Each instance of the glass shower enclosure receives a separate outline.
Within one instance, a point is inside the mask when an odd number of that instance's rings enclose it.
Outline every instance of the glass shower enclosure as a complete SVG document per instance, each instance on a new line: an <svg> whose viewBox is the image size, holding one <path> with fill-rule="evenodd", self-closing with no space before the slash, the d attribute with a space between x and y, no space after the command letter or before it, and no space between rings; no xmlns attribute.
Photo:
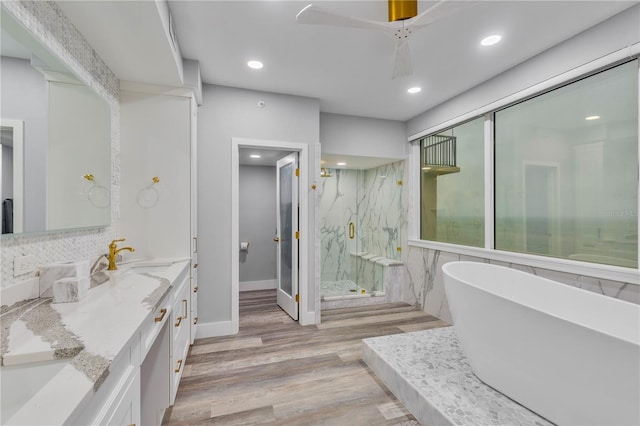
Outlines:
<svg viewBox="0 0 640 426"><path fill-rule="evenodd" d="M323 168L321 174L322 197L321 202L322 221L321 230L322 241L321 268L321 296L324 301L343 298L384 295L383 264L391 260L400 260L401 231L404 220L402 204L402 180L404 161L395 161L367 168Z"/></svg>

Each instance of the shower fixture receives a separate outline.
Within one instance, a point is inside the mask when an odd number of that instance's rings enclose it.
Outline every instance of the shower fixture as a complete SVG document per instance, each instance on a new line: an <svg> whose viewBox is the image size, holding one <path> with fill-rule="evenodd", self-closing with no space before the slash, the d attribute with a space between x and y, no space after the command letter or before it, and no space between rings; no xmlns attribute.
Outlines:
<svg viewBox="0 0 640 426"><path fill-rule="evenodd" d="M323 167L321 168L320 177L324 178L329 177L333 176L332 175L326 168Z"/></svg>

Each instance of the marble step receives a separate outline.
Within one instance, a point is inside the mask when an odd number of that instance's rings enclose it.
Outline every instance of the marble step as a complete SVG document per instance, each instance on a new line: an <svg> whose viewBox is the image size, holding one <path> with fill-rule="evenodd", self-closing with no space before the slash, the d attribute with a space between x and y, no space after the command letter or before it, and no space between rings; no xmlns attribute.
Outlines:
<svg viewBox="0 0 640 426"><path fill-rule="evenodd" d="M467 426L484 425L553 426L551 423L481 382L473 373L469 364L460 347L454 326L363 339L363 348L362 359L375 374L423 425L446 425Z"/></svg>

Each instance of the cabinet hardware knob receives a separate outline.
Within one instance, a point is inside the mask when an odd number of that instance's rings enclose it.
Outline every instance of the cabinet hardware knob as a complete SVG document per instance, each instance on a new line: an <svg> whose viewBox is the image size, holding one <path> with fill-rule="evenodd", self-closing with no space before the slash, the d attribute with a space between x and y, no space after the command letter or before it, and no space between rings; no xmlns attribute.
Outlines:
<svg viewBox="0 0 640 426"><path fill-rule="evenodd" d="M195 263L193 267L195 268L193 269L197 269L198 267L198 263Z"/></svg>
<svg viewBox="0 0 640 426"><path fill-rule="evenodd" d="M312 189L315 190L316 190L317 187L315 183L314 182L311 186Z"/></svg>
<svg viewBox="0 0 640 426"><path fill-rule="evenodd" d="M174 325L175 327L179 327L181 323L182 319L182 318L180 315L177 319L176 323Z"/></svg>
<svg viewBox="0 0 640 426"><path fill-rule="evenodd" d="M161 315L160 316L155 318L154 320L155 322L159 322L163 321L164 318L167 312L167 310L166 308L162 308L160 311Z"/></svg>
<svg viewBox="0 0 640 426"><path fill-rule="evenodd" d="M198 317L195 317L193 323L194 325L197 324L198 320Z"/></svg>
<svg viewBox="0 0 640 426"><path fill-rule="evenodd" d="M193 292L196 293L198 292L198 287L196 287L198 286L194 287Z"/></svg>
<svg viewBox="0 0 640 426"><path fill-rule="evenodd" d="M272 240L275 242L279 242L280 241L279 237L276 237Z"/></svg>
<svg viewBox="0 0 640 426"><path fill-rule="evenodd" d="M177 367L174 371L175 373L179 373L181 369L183 361L184 360L180 359L177 362L178 366Z"/></svg>

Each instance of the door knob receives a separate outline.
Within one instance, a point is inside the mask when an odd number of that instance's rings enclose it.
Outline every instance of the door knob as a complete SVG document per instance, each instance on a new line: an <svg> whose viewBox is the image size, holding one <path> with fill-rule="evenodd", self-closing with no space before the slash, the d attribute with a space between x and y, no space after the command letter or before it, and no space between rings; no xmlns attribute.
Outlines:
<svg viewBox="0 0 640 426"><path fill-rule="evenodd" d="M276 237L272 240L277 243L280 241L279 237Z"/></svg>

